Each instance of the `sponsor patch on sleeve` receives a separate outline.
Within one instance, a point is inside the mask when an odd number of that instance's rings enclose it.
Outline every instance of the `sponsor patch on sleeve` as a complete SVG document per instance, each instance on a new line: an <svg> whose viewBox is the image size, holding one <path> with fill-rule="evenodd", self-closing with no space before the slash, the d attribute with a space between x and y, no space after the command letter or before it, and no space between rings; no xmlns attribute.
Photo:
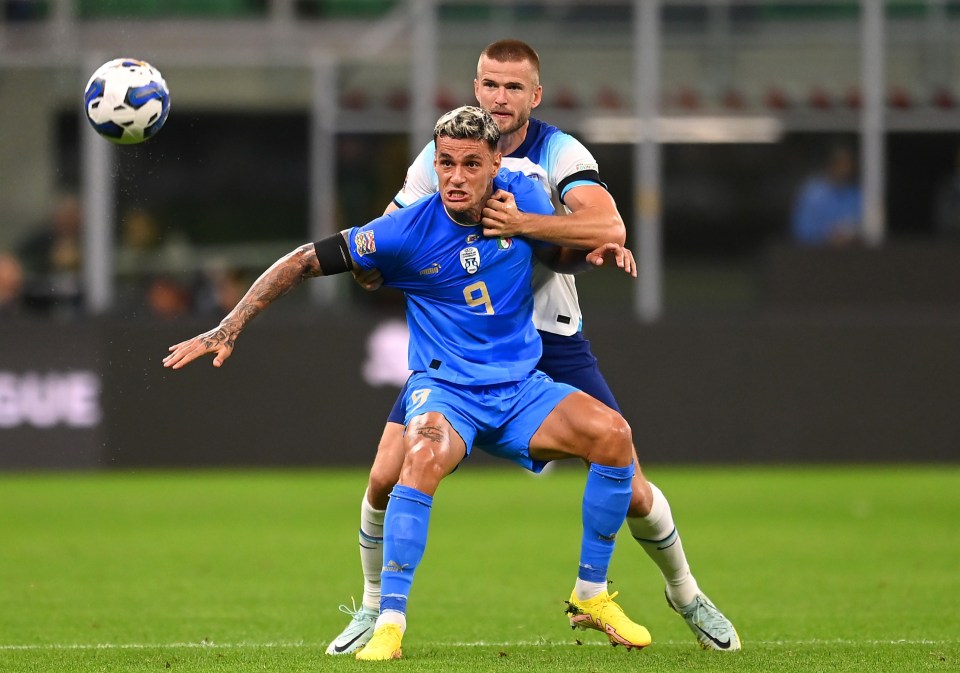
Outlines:
<svg viewBox="0 0 960 673"><path fill-rule="evenodd" d="M373 231L364 231L356 233L355 237L355 245L358 255L362 256L376 252L375 236Z"/></svg>

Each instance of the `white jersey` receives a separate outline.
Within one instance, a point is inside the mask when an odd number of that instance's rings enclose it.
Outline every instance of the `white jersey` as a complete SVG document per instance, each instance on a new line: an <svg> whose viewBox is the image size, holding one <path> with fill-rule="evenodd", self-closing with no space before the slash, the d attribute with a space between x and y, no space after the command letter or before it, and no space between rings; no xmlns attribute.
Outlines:
<svg viewBox="0 0 960 673"><path fill-rule="evenodd" d="M578 140L554 127L536 119L530 119L526 136L522 144L513 152L502 159L502 167L521 172L537 180L551 197L559 213L569 212L563 204L564 197L571 188L585 184L601 185L597 163L593 156ZM536 329L564 336L576 334L583 327L574 276L556 273L536 262L533 275L534 303L534 321ZM434 168L434 145L431 141L409 167L403 187L393 200L396 205L402 208L438 190L438 178Z"/></svg>

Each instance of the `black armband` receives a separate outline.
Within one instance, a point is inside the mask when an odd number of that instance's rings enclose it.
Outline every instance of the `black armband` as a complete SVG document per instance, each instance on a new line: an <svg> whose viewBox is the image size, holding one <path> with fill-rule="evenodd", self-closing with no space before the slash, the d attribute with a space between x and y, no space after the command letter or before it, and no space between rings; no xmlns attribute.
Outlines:
<svg viewBox="0 0 960 673"><path fill-rule="evenodd" d="M350 271L353 265L348 243L340 232L314 243L315 250L322 273L326 276L333 275Z"/></svg>
<svg viewBox="0 0 960 673"><path fill-rule="evenodd" d="M607 190L607 185L600 180L598 171L594 170L583 170L570 175L559 182L558 187L558 194L563 195L568 185L575 182L595 183ZM561 202L565 202L562 196L560 198Z"/></svg>

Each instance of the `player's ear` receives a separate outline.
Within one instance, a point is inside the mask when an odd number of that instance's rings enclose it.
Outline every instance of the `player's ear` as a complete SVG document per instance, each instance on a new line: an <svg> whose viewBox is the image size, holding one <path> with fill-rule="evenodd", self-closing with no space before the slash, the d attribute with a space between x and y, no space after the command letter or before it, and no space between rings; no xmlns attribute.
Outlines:
<svg viewBox="0 0 960 673"><path fill-rule="evenodd" d="M498 151L494 154L493 161L493 175L496 176L500 169L502 161L502 153Z"/></svg>
<svg viewBox="0 0 960 673"><path fill-rule="evenodd" d="M542 101L542 86L538 84L534 90L534 94L532 103L531 107L534 108L538 107Z"/></svg>
<svg viewBox="0 0 960 673"><path fill-rule="evenodd" d="M476 99L479 104L480 102L480 95L479 97L480 86L479 79L475 78L474 81L474 94Z"/></svg>

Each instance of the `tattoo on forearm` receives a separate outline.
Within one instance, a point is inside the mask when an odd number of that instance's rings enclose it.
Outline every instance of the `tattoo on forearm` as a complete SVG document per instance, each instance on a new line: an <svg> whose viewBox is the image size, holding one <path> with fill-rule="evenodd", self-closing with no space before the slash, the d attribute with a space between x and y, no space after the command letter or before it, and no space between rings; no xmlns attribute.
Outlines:
<svg viewBox="0 0 960 673"><path fill-rule="evenodd" d="M230 322L234 323L236 333L240 330L272 302L290 291L306 278L319 275L319 265L312 245L304 245L286 256L274 264L257 279L228 317L223 324Z"/></svg>
<svg viewBox="0 0 960 673"><path fill-rule="evenodd" d="M236 307L237 321L238 326L246 324L256 316L260 312L261 308L242 300L240 304Z"/></svg>
<svg viewBox="0 0 960 673"><path fill-rule="evenodd" d="M424 426L417 429L417 434L435 443L442 443L444 439L444 434L439 426Z"/></svg>
<svg viewBox="0 0 960 673"><path fill-rule="evenodd" d="M303 268L293 260L289 262L282 263L274 268L271 273L266 274L258 280L252 288L254 295L253 299L265 306L288 292L302 281L304 277Z"/></svg>

